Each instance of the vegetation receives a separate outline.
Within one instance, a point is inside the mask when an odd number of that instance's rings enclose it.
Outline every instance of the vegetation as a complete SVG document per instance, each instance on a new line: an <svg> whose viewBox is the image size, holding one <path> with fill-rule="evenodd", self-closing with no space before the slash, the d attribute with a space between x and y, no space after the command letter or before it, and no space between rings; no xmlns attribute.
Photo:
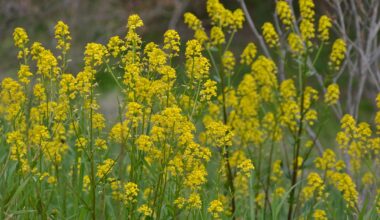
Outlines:
<svg viewBox="0 0 380 220"><path fill-rule="evenodd" d="M85 49L82 72L70 74L70 54L71 40L69 27L60 20L55 27L56 50L49 50L38 42L31 42L24 28L16 28L13 35L20 65L16 77L2 79L0 91L0 188L0 217L6 219L285 219L363 219L380 219L380 196L378 174L380 147L380 111L374 114L370 122L359 122L356 115L346 114L342 106L341 90L338 81L345 58L349 55L345 35L333 40L330 30L335 22L327 15L317 16L313 0L299 0L297 14L287 1L279 0L276 5L277 24L266 22L262 27L259 39L260 47L253 42L249 42L238 58L232 51L236 34L247 20L252 24L241 0L242 9L228 10L217 0L208 0L206 9L212 26L209 31L193 13L184 13L184 21L194 33L194 38L184 43L175 29L166 31L161 44L143 41L137 32L145 24L136 13L128 17L126 37L115 36L110 38L107 44L88 43ZM118 89L115 121L106 120L100 109L97 75L104 74L113 79ZM325 148L321 143L321 133L333 131L328 122L340 119L340 129ZM380 110L380 94L375 101Z"/></svg>

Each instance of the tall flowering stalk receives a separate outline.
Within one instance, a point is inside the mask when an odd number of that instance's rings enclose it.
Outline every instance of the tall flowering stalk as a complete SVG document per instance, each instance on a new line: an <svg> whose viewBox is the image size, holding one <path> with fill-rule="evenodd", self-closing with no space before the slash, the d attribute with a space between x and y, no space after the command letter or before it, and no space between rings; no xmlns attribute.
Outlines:
<svg viewBox="0 0 380 220"><path fill-rule="evenodd" d="M243 26L246 14L241 9L229 10L217 0L208 0L206 7L212 25L208 30L194 14L184 13L184 21L194 32L194 38L184 42L175 30L167 30L158 43L144 41L138 32L145 24L136 13L128 17L125 36L112 36L106 44L92 42L85 46L82 70L75 74L68 73L71 42L69 26L61 21L57 22L54 33L57 44L55 49L49 49L37 42L31 42L24 28L16 28L13 35L20 65L14 78L8 77L2 80L0 88L0 156L0 187L5 190L0 196L0 218L13 218L18 215L28 218L157 219L200 219L281 218L284 214L290 219L324 219L374 217L379 214L379 199L377 171L379 164L379 148L380 112L375 113L371 122L363 122L348 114L341 117L335 142L324 148L319 139L327 122L331 123L331 111L337 115L343 114L340 102L343 90L334 77L347 56L346 42L341 38L330 41L330 29L334 22L324 14L318 18L313 0L299 0L300 18L287 1L281 0L276 2L277 23L264 22L261 30L264 46L249 42L237 57L234 43L236 34ZM117 104L114 115L102 115L98 88L103 82L97 79L97 74L104 74L114 80L117 93ZM320 88L315 87L315 80L323 82ZM376 100L376 107L380 109L380 95ZM317 63L327 64L322 69ZM330 56L322 56L327 51Z"/></svg>

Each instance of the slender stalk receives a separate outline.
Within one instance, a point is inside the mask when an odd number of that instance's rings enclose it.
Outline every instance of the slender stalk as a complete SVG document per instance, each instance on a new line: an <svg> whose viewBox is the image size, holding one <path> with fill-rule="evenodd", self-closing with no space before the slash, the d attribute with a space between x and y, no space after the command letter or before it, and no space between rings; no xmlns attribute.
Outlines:
<svg viewBox="0 0 380 220"><path fill-rule="evenodd" d="M297 175L299 167L298 166L298 158L300 153L301 141L301 137L303 132L304 110L304 82L303 84L304 77L304 73L301 68L302 68L300 65L299 70L299 86L301 95L300 106L300 117L298 125L298 129L295 142L295 150L293 160L293 171L292 175L291 188L289 200L288 219L289 220L293 219L293 207L295 192L296 191L294 186L297 182ZM306 58L305 61L306 63Z"/></svg>
<svg viewBox="0 0 380 220"><path fill-rule="evenodd" d="M226 145L225 147L224 145L224 149L222 153L224 158L225 162L229 187L229 189L231 193L231 210L233 217L231 218L235 219L235 216L234 216L236 208L235 199L235 195L234 178L231 167L229 159L229 152ZM221 75L220 73L221 79L222 92L223 106L223 122L226 126L228 122L228 120L226 105L226 101L225 86L224 71L221 71Z"/></svg>
<svg viewBox="0 0 380 220"><path fill-rule="evenodd" d="M90 126L89 130L90 134L90 153L91 173L91 186L92 206L92 219L95 220L96 220L96 190L95 171L94 151L93 138L93 119L92 121L93 115L93 110L92 106L93 102L93 85L91 85L90 94Z"/></svg>

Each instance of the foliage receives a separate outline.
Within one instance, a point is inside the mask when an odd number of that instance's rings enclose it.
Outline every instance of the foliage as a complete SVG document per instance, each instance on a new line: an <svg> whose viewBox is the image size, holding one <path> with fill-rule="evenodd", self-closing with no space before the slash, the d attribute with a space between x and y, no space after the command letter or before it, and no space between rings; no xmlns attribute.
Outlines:
<svg viewBox="0 0 380 220"><path fill-rule="evenodd" d="M69 27L60 20L55 27L56 53L37 42L31 43L24 28L16 28L13 35L20 65L16 79L6 78L1 82L0 111L1 128L0 149L0 185L3 190L0 196L1 217L43 219L59 218L142 219L174 219L181 218L202 219L237 218L278 219L285 215L290 219L375 219L380 213L380 192L377 188L380 116L378 112L373 123L359 122L348 113L341 118L341 129L336 135L336 143L323 150L317 143L321 130L326 128L325 120L335 119L328 109L339 111L340 88L337 82L331 83L320 89L314 88L312 69L317 61L326 63L330 75L335 75L347 55L346 42L341 38L331 41L330 30L333 21L324 14L317 19L314 2L310 0L299 0L300 15L296 15L286 1L278 0L276 9L283 31L280 35L272 23L266 22L262 28L263 39L271 50L271 56L261 55L253 41L248 43L238 59L231 49L236 32L242 28L246 17L241 9L229 10L217 0L207 0L207 9L212 25L209 32L194 14L184 13L184 21L194 32L194 39L187 41L183 51L179 34L174 30L169 30L164 34L162 44L144 42L137 32L145 24L136 13L128 18L126 37L112 36L107 44L88 43L84 52L83 70L75 75L68 73L71 42ZM113 78L120 92L116 109L117 121L111 122L101 113L95 75L100 73ZM278 60L288 63L283 78L279 77ZM328 47L331 56L321 56L321 50ZM380 95L377 100L380 109Z"/></svg>

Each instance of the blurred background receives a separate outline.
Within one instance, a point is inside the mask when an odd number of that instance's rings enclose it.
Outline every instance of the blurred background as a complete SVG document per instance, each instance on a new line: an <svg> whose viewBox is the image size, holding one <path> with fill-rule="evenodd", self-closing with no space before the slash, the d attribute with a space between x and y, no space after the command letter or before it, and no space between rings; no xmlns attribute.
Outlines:
<svg viewBox="0 0 380 220"><path fill-rule="evenodd" d="M70 55L72 61L69 71L79 72L85 45L88 42L106 43L111 36L117 35L124 36L126 32L126 24L128 16L133 13L138 13L146 24L140 32L144 41L153 41L158 43L162 42L162 34L169 28L175 28L180 34L183 42L191 37L193 33L183 24L183 13L189 10L203 20L204 24L207 28L206 0L93 0L0 0L0 78L9 75L14 74L18 67L16 56L17 51L13 45L12 33L15 27L24 27L28 33L31 42L37 41L54 51L54 25L58 20L62 20L69 25L73 40ZM267 20L272 20L275 1L251 0L246 2L249 9L253 11L251 15L259 27ZM235 47L243 47L253 36L246 26L238 35L235 41ZM224 0L223 2L228 9L235 9L239 7L237 0Z"/></svg>
<svg viewBox="0 0 380 220"><path fill-rule="evenodd" d="M128 16L134 13L138 13L146 25L139 31L145 42L153 41L160 44L163 39L162 35L167 29L174 28L181 34L182 46L194 33L184 25L183 18L184 12L192 12L203 21L205 28L209 30L210 26L206 11L206 0L0 0L0 80L7 76L15 76L18 69L17 51L13 44L12 30L17 27L24 27L28 33L31 42L40 41L45 47L55 51L54 27L57 21L61 20L69 25L72 37L72 44L69 56L72 59L68 71L74 74L81 70L84 49L87 42L106 43L111 36L118 35L122 37L126 35L126 25ZM348 46L349 57L341 69L341 73L336 79L342 87L342 100L353 100L342 107L348 112L358 117L359 108L370 113L374 108L374 100L380 89L380 0L354 0L350 1L334 0L315 0L317 14L327 14L335 23L333 33L344 38ZM248 10L260 33L262 24L266 21L273 22L274 18L276 0L245 0ZM231 49L238 56L247 42L252 41L258 44L253 33L245 21L243 30L238 31ZM109 91L113 90L112 80L107 78L107 74L103 74L100 85ZM233 10L240 7L238 0L220 0L227 8ZM316 64L323 69L327 69L326 62ZM296 0L286 0L293 3L296 11L298 5ZM324 57L328 56L330 49L322 51Z"/></svg>

